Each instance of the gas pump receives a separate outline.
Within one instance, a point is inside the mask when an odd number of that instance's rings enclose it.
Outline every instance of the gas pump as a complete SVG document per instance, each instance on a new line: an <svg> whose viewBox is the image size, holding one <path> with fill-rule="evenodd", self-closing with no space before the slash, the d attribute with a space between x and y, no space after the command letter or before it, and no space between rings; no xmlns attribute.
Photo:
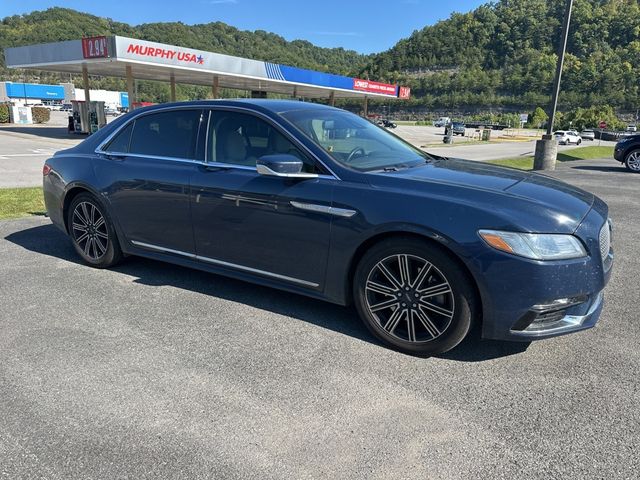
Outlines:
<svg viewBox="0 0 640 480"><path fill-rule="evenodd" d="M72 111L73 131L76 133L89 134L94 133L99 129L106 125L106 118L104 110L104 102L100 101L90 101L92 102L78 101L73 100L72 103Z"/></svg>
<svg viewBox="0 0 640 480"><path fill-rule="evenodd" d="M443 142L446 144L451 144L453 140L453 125L452 123L448 123L445 127L445 134L443 138Z"/></svg>

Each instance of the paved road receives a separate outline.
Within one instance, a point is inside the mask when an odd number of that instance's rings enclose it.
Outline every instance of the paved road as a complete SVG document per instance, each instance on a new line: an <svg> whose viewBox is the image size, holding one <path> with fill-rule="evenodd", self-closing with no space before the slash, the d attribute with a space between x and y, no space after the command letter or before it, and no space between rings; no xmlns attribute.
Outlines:
<svg viewBox="0 0 640 480"><path fill-rule="evenodd" d="M616 263L601 321L594 330L529 345L471 341L439 358L417 359L378 346L349 309L174 266L133 258L113 271L99 271L80 265L68 241L44 217L0 222L0 478L222 478L226 479L339 478L465 479L490 478L637 479L640 468L640 385L640 332L635 285L640 268L638 175L629 174L610 161L563 164L555 175L600 194L610 204L615 222Z"/></svg>
<svg viewBox="0 0 640 480"><path fill-rule="evenodd" d="M36 186L42 184L42 168L44 161L56 151L74 146L85 137L68 136L66 129L59 127L19 126L0 126L0 188L9 187L19 187Z"/></svg>

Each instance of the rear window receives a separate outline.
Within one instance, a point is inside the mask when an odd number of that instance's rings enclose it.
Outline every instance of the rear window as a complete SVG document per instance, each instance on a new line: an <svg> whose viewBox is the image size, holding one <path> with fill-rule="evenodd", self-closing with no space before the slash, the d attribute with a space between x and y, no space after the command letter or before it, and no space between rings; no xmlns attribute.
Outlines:
<svg viewBox="0 0 640 480"><path fill-rule="evenodd" d="M189 159L195 159L196 144L201 118L201 110L174 110L145 115L135 120L129 148L130 153L145 155Z"/></svg>

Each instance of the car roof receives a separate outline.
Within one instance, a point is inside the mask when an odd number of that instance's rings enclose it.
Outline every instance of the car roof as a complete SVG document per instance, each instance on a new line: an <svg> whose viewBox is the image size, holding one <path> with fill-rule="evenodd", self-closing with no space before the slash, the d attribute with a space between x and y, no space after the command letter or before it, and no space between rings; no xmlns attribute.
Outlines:
<svg viewBox="0 0 640 480"><path fill-rule="evenodd" d="M221 99L217 100L201 100L182 102L164 103L143 108L146 111L151 111L155 109L165 108L169 108L173 106L194 106L198 107L231 106L250 108L254 108L256 110L269 111L277 114L297 110L308 110L312 109L323 110L342 110L329 106L315 103L292 100L266 99ZM137 112L143 109L136 109Z"/></svg>

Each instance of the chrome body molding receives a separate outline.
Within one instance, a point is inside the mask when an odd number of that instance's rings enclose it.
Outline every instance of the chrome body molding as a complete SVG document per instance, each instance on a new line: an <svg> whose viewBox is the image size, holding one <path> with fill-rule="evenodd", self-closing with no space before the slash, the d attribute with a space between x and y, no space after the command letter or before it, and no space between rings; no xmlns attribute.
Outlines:
<svg viewBox="0 0 640 480"><path fill-rule="evenodd" d="M313 204L294 201L290 201L290 204L294 207L303 210L310 211L318 213L324 213L335 216L346 218L350 218L354 216L357 212L356 210L339 208L335 207L317 204Z"/></svg>
<svg viewBox="0 0 640 480"><path fill-rule="evenodd" d="M593 300L586 314L582 315L566 315L559 320L547 326L543 325L537 326L533 323L523 331L511 330L510 333L515 336L532 338L552 335L556 335L573 331L578 329L588 322L597 310L602 306L604 298L604 292L600 291Z"/></svg>
<svg viewBox="0 0 640 480"><path fill-rule="evenodd" d="M266 271L245 266L198 255L191 253L176 250L164 247L133 240L130 242L136 246L164 253L169 253L204 262L219 266L268 277L308 287L317 288L319 284Z"/></svg>

